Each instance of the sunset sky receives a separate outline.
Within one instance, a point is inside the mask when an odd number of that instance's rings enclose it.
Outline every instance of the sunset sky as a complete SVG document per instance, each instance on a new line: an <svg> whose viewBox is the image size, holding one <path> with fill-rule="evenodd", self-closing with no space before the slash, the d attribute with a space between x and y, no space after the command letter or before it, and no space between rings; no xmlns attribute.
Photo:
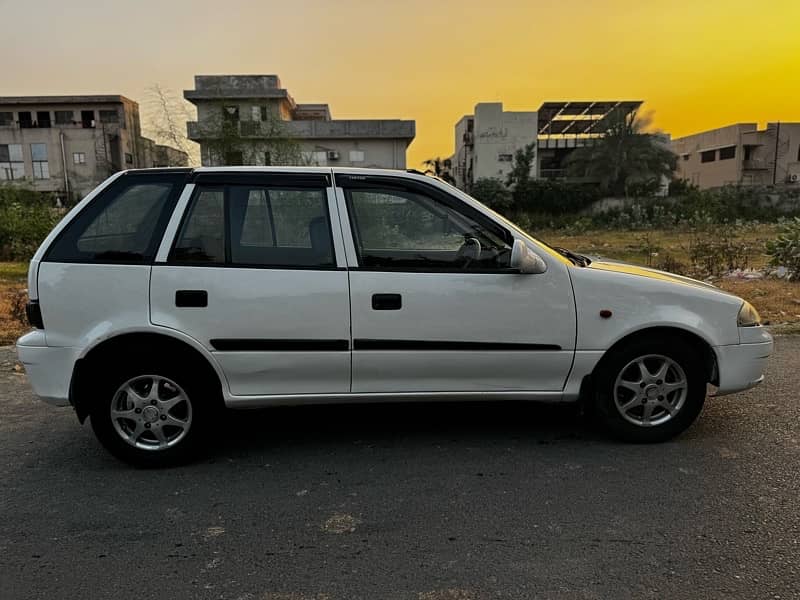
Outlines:
<svg viewBox="0 0 800 600"><path fill-rule="evenodd" d="M800 0L490 0L283 0L136 0L132 2L64 0L0 0L0 95L120 93L143 103L146 88L155 83L178 91L193 87L194 74L277 74L298 102L329 102L334 118L403 118L417 121L417 137L409 149L409 166L417 167L424 158L453 152L453 124L480 101L502 101L510 110L535 110L545 100L642 99L653 113L655 126L676 136L741 121L800 121Z"/></svg>

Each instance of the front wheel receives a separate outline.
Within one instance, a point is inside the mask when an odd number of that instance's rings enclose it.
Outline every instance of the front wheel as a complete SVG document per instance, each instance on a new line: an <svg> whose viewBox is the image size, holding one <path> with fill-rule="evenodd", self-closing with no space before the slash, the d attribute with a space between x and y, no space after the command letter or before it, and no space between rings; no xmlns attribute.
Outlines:
<svg viewBox="0 0 800 600"><path fill-rule="evenodd" d="M167 364L146 364L133 365L107 374L100 385L90 413L92 427L99 441L115 456L134 465L152 467L178 464L193 459L200 448L214 402L208 397L210 385L203 385L198 373Z"/></svg>
<svg viewBox="0 0 800 600"><path fill-rule="evenodd" d="M658 442L665 441L681 433L693 423L701 411L706 396L706 379L703 358L696 348L680 339L666 338L657 341L639 340L610 354L602 360L596 380L596 401L600 413L613 433L626 441L639 442Z"/></svg>

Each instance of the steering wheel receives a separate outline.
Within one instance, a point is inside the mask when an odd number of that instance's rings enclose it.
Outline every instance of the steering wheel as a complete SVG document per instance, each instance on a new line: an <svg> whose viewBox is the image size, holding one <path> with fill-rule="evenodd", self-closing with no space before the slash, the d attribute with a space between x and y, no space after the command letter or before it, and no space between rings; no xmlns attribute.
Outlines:
<svg viewBox="0 0 800 600"><path fill-rule="evenodd" d="M464 261L462 268L466 270L471 263L480 259L482 249L479 239L472 237L465 237L465 241L458 250L456 256L456 261Z"/></svg>

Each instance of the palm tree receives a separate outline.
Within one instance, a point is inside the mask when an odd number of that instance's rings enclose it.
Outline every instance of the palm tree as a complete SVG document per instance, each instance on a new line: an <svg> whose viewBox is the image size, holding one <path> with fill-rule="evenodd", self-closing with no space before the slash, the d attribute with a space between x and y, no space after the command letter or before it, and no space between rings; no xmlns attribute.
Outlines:
<svg viewBox="0 0 800 600"><path fill-rule="evenodd" d="M567 160L567 169L570 176L592 179L599 182L602 189L607 193L627 196L629 187L633 184L659 180L663 177L669 178L677 167L677 157L664 143L662 137L657 134L644 132L650 126L650 119L639 117L634 113L617 110L607 116L607 126L604 135L593 144L576 149Z"/></svg>
<svg viewBox="0 0 800 600"><path fill-rule="evenodd" d="M454 184L454 179L450 173L451 163L449 159L443 159L439 157L424 160L422 165L426 167L424 173L428 175L433 175L451 184Z"/></svg>

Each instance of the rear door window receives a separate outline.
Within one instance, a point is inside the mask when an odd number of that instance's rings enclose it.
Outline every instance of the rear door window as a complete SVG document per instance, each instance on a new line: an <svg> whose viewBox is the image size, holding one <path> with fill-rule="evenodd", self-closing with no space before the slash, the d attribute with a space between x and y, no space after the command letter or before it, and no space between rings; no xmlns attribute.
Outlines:
<svg viewBox="0 0 800 600"><path fill-rule="evenodd" d="M48 250L44 260L54 262L96 262L149 263L153 260L157 247L184 183L185 173L164 174L126 174L115 181L86 207L76 218L71 221Z"/></svg>
<svg viewBox="0 0 800 600"><path fill-rule="evenodd" d="M325 188L284 188L253 185L230 185L226 186L198 186L170 256L170 262L181 264L206 264L287 268L323 268L335 266L335 260Z"/></svg>

